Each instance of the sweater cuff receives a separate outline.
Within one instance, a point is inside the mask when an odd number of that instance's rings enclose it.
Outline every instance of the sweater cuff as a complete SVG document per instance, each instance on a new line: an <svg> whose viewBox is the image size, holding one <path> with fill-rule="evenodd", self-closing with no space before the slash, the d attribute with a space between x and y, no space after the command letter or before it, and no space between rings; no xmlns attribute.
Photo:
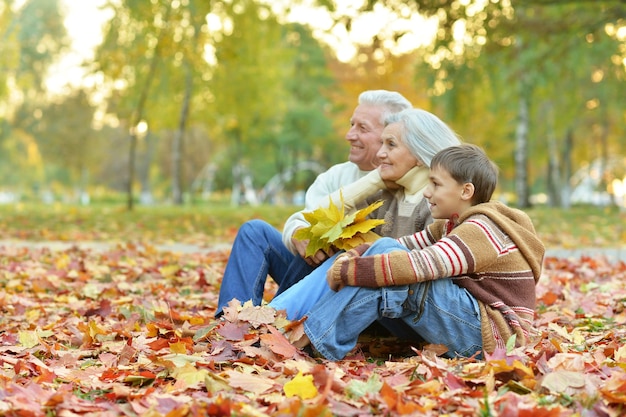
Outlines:
<svg viewBox="0 0 626 417"><path fill-rule="evenodd" d="M342 263L339 273L342 281L347 285L373 288L409 284L416 282L417 278L410 261L408 252L399 250L385 254L354 258Z"/></svg>
<svg viewBox="0 0 626 417"><path fill-rule="evenodd" d="M359 245L345 252L345 254L341 256L346 256L350 258L353 258L362 256L369 248L372 244L373 243L367 242Z"/></svg>

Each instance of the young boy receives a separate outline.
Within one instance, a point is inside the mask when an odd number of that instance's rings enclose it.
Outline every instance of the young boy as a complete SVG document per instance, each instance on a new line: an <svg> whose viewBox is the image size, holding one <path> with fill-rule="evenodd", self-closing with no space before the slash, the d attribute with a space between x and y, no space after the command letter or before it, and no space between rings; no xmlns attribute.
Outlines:
<svg viewBox="0 0 626 417"><path fill-rule="evenodd" d="M355 347L359 334L377 319L389 326L390 330L408 326L412 336L433 344L442 344L448 348L447 357L478 355L505 347L508 340L514 335L516 345L525 345L531 333L535 304L535 285L540 276L545 249L538 237L528 216L523 212L490 200L497 183L498 169L479 147L468 144L443 149L432 159L429 184L423 195L429 203L434 222L421 232L398 239L383 238L370 245L363 245L339 256L327 274L328 283L335 292L330 292L311 309L304 324L306 336L323 357L333 360L340 360Z"/></svg>

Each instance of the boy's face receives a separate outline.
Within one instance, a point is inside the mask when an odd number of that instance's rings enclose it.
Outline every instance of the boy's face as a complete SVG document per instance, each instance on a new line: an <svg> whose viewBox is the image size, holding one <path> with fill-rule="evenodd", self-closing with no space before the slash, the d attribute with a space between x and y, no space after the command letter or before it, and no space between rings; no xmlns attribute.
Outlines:
<svg viewBox="0 0 626 417"><path fill-rule="evenodd" d="M469 184L460 184L454 179L450 175L448 171L438 167L430 170L429 184L424 191L424 197L429 201L429 205L432 217L436 219L448 219L455 215L459 215L468 208L471 207L471 197L473 194L473 187L468 187ZM471 188L472 193L469 193L469 188Z"/></svg>

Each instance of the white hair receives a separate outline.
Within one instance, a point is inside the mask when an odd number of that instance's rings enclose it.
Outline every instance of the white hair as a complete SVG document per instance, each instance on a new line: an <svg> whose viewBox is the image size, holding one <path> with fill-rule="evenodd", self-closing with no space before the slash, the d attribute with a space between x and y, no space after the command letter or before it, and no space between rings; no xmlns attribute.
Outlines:
<svg viewBox="0 0 626 417"><path fill-rule="evenodd" d="M412 154L417 158L430 167L433 156L443 149L451 146L455 146L461 144L458 135L446 124L433 114L421 109L411 108L397 113L389 114L385 120L384 126L393 123L400 123L403 127L403 139Z"/></svg>
<svg viewBox="0 0 626 417"><path fill-rule="evenodd" d="M383 107L380 123L383 124L388 116L406 109L412 108L412 104L404 96L397 92L385 90L368 90L363 92L359 95L358 102L359 105L365 104L366 105L371 105Z"/></svg>

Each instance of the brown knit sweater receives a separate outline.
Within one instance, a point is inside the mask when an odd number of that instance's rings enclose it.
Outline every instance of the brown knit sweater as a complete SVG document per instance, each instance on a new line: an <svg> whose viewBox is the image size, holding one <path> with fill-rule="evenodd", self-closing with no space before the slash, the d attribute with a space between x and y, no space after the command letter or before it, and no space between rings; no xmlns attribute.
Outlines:
<svg viewBox="0 0 626 417"><path fill-rule="evenodd" d="M504 348L509 337L516 334L516 345L526 344L532 331L535 303L535 285L540 276L545 249L535 232L532 222L524 212L509 207L499 202L491 202L477 205L463 213L456 224L450 225L450 220L437 220L422 231L399 239L411 252L397 251L386 254L351 258L347 261L334 264L330 272L335 278L339 278L347 285L373 287L411 284L424 281L451 277L456 284L467 289L479 302L482 322L483 349L491 354L496 348ZM448 226L455 226L447 233Z"/></svg>

